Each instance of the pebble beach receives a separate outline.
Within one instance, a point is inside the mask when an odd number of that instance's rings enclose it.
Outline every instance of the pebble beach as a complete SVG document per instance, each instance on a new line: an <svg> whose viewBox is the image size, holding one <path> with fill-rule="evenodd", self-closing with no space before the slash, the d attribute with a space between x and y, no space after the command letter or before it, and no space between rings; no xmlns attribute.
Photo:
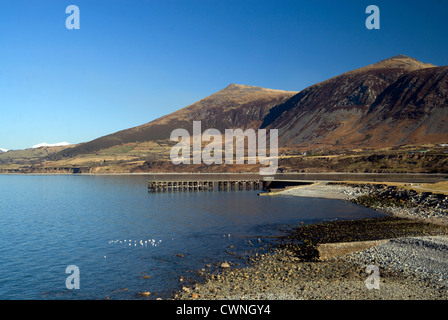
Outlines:
<svg viewBox="0 0 448 320"><path fill-rule="evenodd" d="M244 267L235 267L225 261L219 271L206 272L199 281L185 285L174 295L174 299L189 300L193 299L216 300L417 300L447 300L448 293L448 196L430 192L417 192L393 186L380 184L318 183L277 192L271 196L292 196L340 199L357 203L385 213L385 218L354 221L338 221L306 226L297 226L278 239L278 245L264 252L257 252L248 258ZM377 286L372 289L372 275L376 276ZM372 273L371 266L378 269Z"/></svg>

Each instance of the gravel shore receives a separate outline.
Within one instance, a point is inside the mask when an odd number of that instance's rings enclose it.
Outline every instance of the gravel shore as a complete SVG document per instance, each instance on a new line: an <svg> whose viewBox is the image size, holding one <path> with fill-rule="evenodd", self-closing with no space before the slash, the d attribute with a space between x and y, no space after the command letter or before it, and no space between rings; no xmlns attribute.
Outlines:
<svg viewBox="0 0 448 320"><path fill-rule="evenodd" d="M216 300L353 300L400 300L404 299L425 300L448 299L448 293L446 283L431 282L425 281L413 275L409 276L383 268L379 268L380 284L379 289L369 289L366 285L369 275L366 271L366 267L357 258L355 263L352 258L336 258L320 262L310 262L300 261L293 252L286 250L279 250L274 253L264 254L255 259L252 266L241 269L231 269L218 274L211 274L202 282L189 287L185 287L175 298L185 300L193 299Z"/></svg>
<svg viewBox="0 0 448 320"><path fill-rule="evenodd" d="M393 239L388 242L360 252L355 252L348 256L348 259L356 263L375 264L381 268L395 271L401 273L406 276L416 276L431 283L438 283L441 285L448 285L448 236L429 236L427 237L408 237Z"/></svg>
<svg viewBox="0 0 448 320"><path fill-rule="evenodd" d="M255 255L249 258L247 267L237 268L224 263L220 271L206 274L200 282L184 286L182 290L175 295L174 299L200 299L215 300L219 299L318 300L431 300L448 299L448 198L429 193L421 194L382 185L368 185L320 184L283 191L277 194L296 196L312 196L336 198L354 202L388 213L389 217L381 219L369 219L349 221L339 221L306 226L299 226L279 240L279 245L271 252ZM372 240L385 239L381 244L362 250L322 260L319 256L319 244L324 243L334 243ZM379 289L368 288L373 274L366 268L372 265L378 268L379 282Z"/></svg>

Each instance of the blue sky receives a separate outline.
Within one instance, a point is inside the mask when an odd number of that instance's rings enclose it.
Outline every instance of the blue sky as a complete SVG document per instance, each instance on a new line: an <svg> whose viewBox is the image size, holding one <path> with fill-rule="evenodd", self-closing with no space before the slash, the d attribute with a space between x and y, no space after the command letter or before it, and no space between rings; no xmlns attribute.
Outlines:
<svg viewBox="0 0 448 320"><path fill-rule="evenodd" d="M447 21L448 0L407 1L349 0L332 1L194 0L16 0L12 1L0 0L0 147L8 149L23 149L42 142L52 143L64 141L72 143L85 142L110 133L145 123L186 106L233 83L296 91L349 70L367 65L398 54L406 54L422 61L440 65L448 65ZM372 3L380 8L381 30L369 30L365 27L366 7ZM73 4L80 8L80 30L67 30L65 7Z"/></svg>

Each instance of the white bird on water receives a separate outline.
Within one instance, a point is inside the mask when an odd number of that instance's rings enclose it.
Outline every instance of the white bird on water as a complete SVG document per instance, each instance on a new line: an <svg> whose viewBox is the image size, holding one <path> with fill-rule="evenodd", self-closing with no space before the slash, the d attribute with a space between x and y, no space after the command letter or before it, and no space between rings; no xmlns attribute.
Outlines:
<svg viewBox="0 0 448 320"><path fill-rule="evenodd" d="M127 244L130 246L134 245L135 248L138 244L141 246L148 246L149 243L152 246L158 246L162 241L163 240L150 239L146 240L140 239L142 240L130 240L126 239L124 240L112 240L108 241L109 244L113 244L117 243L124 244L122 243Z"/></svg>

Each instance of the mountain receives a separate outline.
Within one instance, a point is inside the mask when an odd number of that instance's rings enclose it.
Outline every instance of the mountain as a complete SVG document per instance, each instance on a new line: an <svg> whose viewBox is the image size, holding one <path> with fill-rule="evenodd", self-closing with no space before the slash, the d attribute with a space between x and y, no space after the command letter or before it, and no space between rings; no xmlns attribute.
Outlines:
<svg viewBox="0 0 448 320"><path fill-rule="evenodd" d="M298 92L269 89L245 85L231 84L225 88L184 108L145 124L108 135L80 145L74 148L64 150L60 155L64 157L71 157L83 154L94 153L104 149L125 144L169 139L171 132L178 128L184 128L191 132L192 121L202 121L202 130L210 128L221 130L229 128L258 128L271 108L285 101Z"/></svg>
<svg viewBox="0 0 448 320"><path fill-rule="evenodd" d="M1 152L5 152L10 151L8 149L0 148L0 154Z"/></svg>
<svg viewBox="0 0 448 320"><path fill-rule="evenodd" d="M365 118L357 127L358 135L369 137L365 142L378 146L383 146L407 144L415 144L440 143L448 141L448 67L438 67L434 68L417 70L404 75L383 91L371 105ZM355 143L361 141L354 139L357 134L353 134L346 139Z"/></svg>
<svg viewBox="0 0 448 320"><path fill-rule="evenodd" d="M354 148L389 146L419 142L438 142L447 129L446 115L447 109L446 99L448 86L446 80L446 67L437 67L403 55L399 55L340 75L306 88L284 103L272 108L262 123L262 128L279 128L280 144L286 146L295 146L314 149ZM393 134L393 138L385 140L384 135ZM436 124L436 127L428 127L429 124ZM425 138L417 138L421 133Z"/></svg>
<svg viewBox="0 0 448 320"><path fill-rule="evenodd" d="M28 151L16 154L10 152L0 155L0 171L29 172L146 172L151 171L218 172L259 170L256 166L242 165L209 166L205 165L175 166L169 159L170 150L175 143L168 139L173 129L184 128L191 133L193 121L201 121L202 129L215 128L222 132L226 129L266 128L279 130L280 161L279 166L284 172L293 171L407 172L444 172L448 170L447 150L445 146L448 142L448 66L438 67L401 54L339 75L296 92L269 89L245 85L232 84L221 90L182 109L142 125L124 130L78 145L62 147L59 151L35 154Z"/></svg>

